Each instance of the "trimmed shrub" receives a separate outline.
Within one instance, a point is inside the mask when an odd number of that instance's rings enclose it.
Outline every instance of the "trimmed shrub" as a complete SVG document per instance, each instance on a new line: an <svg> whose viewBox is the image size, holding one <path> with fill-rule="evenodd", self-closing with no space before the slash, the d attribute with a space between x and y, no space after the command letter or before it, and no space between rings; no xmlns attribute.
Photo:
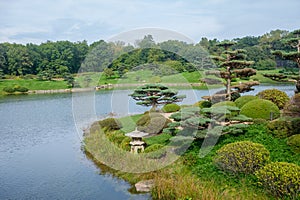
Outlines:
<svg viewBox="0 0 300 200"><path fill-rule="evenodd" d="M221 101L223 102L219 102L217 103L212 105L212 107L227 106L237 107L236 106L236 104L234 102L230 101Z"/></svg>
<svg viewBox="0 0 300 200"><path fill-rule="evenodd" d="M240 97L241 97L240 93L235 91L231 93L231 101L234 101Z"/></svg>
<svg viewBox="0 0 300 200"><path fill-rule="evenodd" d="M258 179L260 185L264 186L270 193L278 197L282 197L287 196L295 199L299 199L300 197L300 168L298 165L290 163L284 162L276 162L268 164L256 172L255 174Z"/></svg>
<svg viewBox="0 0 300 200"><path fill-rule="evenodd" d="M296 117L300 117L300 94L295 94L297 95L294 95L291 99L286 105L283 110L284 116Z"/></svg>
<svg viewBox="0 0 300 200"><path fill-rule="evenodd" d="M6 87L4 87L3 90L4 92L9 93L10 93L10 94L15 92L15 88L8 86Z"/></svg>
<svg viewBox="0 0 300 200"><path fill-rule="evenodd" d="M300 133L300 118L290 119L290 120L282 118L280 118L280 119L269 122L267 126L268 130L268 134L269 133L276 137L281 138L286 138L293 135L298 134Z"/></svg>
<svg viewBox="0 0 300 200"><path fill-rule="evenodd" d="M125 137L120 144L120 148L126 151L130 151L130 147L131 148L129 143L130 143L132 139L129 137Z"/></svg>
<svg viewBox="0 0 300 200"><path fill-rule="evenodd" d="M201 100L203 101L199 101L194 104L194 106L197 106L201 108L208 108L212 106L212 103L211 102L206 100Z"/></svg>
<svg viewBox="0 0 300 200"><path fill-rule="evenodd" d="M180 110L180 106L176 104L167 104L163 106L162 111L166 113L168 113L175 112Z"/></svg>
<svg viewBox="0 0 300 200"><path fill-rule="evenodd" d="M106 135L109 140L115 144L119 146L126 137L122 132L114 131L110 132L109 131Z"/></svg>
<svg viewBox="0 0 300 200"><path fill-rule="evenodd" d="M168 123L172 122L159 113L149 113L144 115L143 115L136 123L138 127L136 128L140 131L142 131L151 134L156 134L160 133L163 129L167 127Z"/></svg>
<svg viewBox="0 0 300 200"><path fill-rule="evenodd" d="M275 119L279 117L280 115L280 111L278 107L275 104L268 100L258 99L257 100L253 100L245 104L241 109L240 114L241 114L254 119L263 119L270 120L271 116L271 113L273 113L273 119Z"/></svg>
<svg viewBox="0 0 300 200"><path fill-rule="evenodd" d="M300 118L294 118L294 120L293 118L291 122L293 133L292 132L293 136L295 134L299 134L300 132Z"/></svg>
<svg viewBox="0 0 300 200"><path fill-rule="evenodd" d="M99 121L99 126L100 124L101 128L105 128L107 130L118 130L122 128L121 122L117 119L113 118L109 118Z"/></svg>
<svg viewBox="0 0 300 200"><path fill-rule="evenodd" d="M253 173L269 161L269 151L261 144L248 141L243 141L239 142L232 143L225 145L218 150L216 156L214 160L215 164L222 170L234 173L235 174L240 173L244 173L248 174Z"/></svg>
<svg viewBox="0 0 300 200"><path fill-rule="evenodd" d="M257 96L261 99L263 99L271 101L278 106L279 110L280 109L284 108L285 104L289 101L289 99L288 95L284 92L277 89L268 89L263 91L262 91L257 94Z"/></svg>
<svg viewBox="0 0 300 200"><path fill-rule="evenodd" d="M242 96L237 99L234 101L237 107L241 108L247 103L253 100L255 100L259 98L256 96L248 95L244 95L246 96Z"/></svg>
<svg viewBox="0 0 300 200"><path fill-rule="evenodd" d="M288 138L287 143L290 147L291 145L292 150L296 153L300 153L300 134L295 134L297 135L294 135Z"/></svg>
<svg viewBox="0 0 300 200"><path fill-rule="evenodd" d="M271 134L276 137L281 138L286 138L292 135L292 127L291 122L287 121L283 119L279 119L277 120L276 120L269 122L267 126L268 130L268 133Z"/></svg>
<svg viewBox="0 0 300 200"><path fill-rule="evenodd" d="M29 91L29 89L25 87L21 86L15 89L17 92L25 93Z"/></svg>

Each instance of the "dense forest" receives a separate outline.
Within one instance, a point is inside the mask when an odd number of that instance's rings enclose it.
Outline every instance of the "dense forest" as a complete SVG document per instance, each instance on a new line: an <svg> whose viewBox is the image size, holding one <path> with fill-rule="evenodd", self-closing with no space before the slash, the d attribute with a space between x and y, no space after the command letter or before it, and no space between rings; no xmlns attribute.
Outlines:
<svg viewBox="0 0 300 200"><path fill-rule="evenodd" d="M218 55L222 50L218 45L221 41L214 39L211 40L204 37L196 44L189 44L180 41L172 40L156 43L151 35L147 35L143 39L136 41L135 45L127 44L121 41L113 43L102 40L93 43L89 45L87 41L75 42L65 41L47 42L39 44L20 44L0 43L0 77L3 78L7 75L24 76L32 74L42 76L55 76L57 77L82 71L96 71L101 72L107 67L119 72L120 77L125 71L144 64L153 64L156 68L163 64L171 67L177 71L181 72L186 71L193 71L199 68L204 68L212 64L210 60L207 60L208 55ZM261 69L273 69L278 66L290 69L297 67L295 62L283 60L278 56L271 54L275 50L283 50L288 52L294 50L291 46L283 42L284 40L292 37L292 32L281 30L275 30L260 36L249 36L232 40L236 43L231 47L234 49L243 49L247 51L247 60L256 61L252 68ZM159 73L164 73L162 70L169 70L164 67Z"/></svg>

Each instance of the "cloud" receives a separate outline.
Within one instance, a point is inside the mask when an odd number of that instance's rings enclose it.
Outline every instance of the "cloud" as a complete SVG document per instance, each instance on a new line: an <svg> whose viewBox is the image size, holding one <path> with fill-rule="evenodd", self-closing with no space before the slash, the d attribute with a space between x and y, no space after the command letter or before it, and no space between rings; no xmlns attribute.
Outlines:
<svg viewBox="0 0 300 200"><path fill-rule="evenodd" d="M88 0L84 1L78 0L51 0L37 1L15 0L13 1L0 1L0 42L18 42L22 43L33 42L42 42L48 40L63 40L81 41L85 39L91 42L101 39L108 39L112 36L124 31L129 31L141 27L155 27L168 29L179 32L197 41L202 37L207 37L211 38L216 37L220 39L240 37L247 35L259 35L274 29L286 29L290 30L298 28L299 11L297 10L300 6L300 2L296 0L285 1L275 0L270 4L270 1L264 0L254 0L250 2L233 0L205 0L201 1L195 0L186 1L180 0L175 1L167 0L163 1L155 0Z"/></svg>

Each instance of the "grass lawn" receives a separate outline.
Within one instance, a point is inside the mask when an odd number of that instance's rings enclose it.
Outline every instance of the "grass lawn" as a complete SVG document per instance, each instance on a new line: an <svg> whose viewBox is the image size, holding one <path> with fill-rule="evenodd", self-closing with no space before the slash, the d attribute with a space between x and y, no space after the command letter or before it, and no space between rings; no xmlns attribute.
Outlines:
<svg viewBox="0 0 300 200"><path fill-rule="evenodd" d="M43 90L60 89L64 89L68 88L67 83L64 81L58 81L54 80L50 81L41 81L34 79L15 79L13 80L4 80L0 81L0 95L3 89L3 88L8 86L12 87L16 85L19 85L27 88L30 90Z"/></svg>

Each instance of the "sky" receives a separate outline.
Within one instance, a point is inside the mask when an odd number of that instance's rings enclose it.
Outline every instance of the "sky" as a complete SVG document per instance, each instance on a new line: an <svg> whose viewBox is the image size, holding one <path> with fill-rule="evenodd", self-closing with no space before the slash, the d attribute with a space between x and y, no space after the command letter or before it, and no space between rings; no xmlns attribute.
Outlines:
<svg viewBox="0 0 300 200"><path fill-rule="evenodd" d="M300 28L300 10L300 0L181 0L88 0L0 0L0 42L31 43L40 43L48 40L55 41L60 40L81 41L86 40L90 43L101 39L108 40L119 35L121 33L143 28L154 28L179 33L195 42L199 42L202 37L206 37L210 39L216 38L220 40L262 35L273 30L279 29L291 31Z"/></svg>

